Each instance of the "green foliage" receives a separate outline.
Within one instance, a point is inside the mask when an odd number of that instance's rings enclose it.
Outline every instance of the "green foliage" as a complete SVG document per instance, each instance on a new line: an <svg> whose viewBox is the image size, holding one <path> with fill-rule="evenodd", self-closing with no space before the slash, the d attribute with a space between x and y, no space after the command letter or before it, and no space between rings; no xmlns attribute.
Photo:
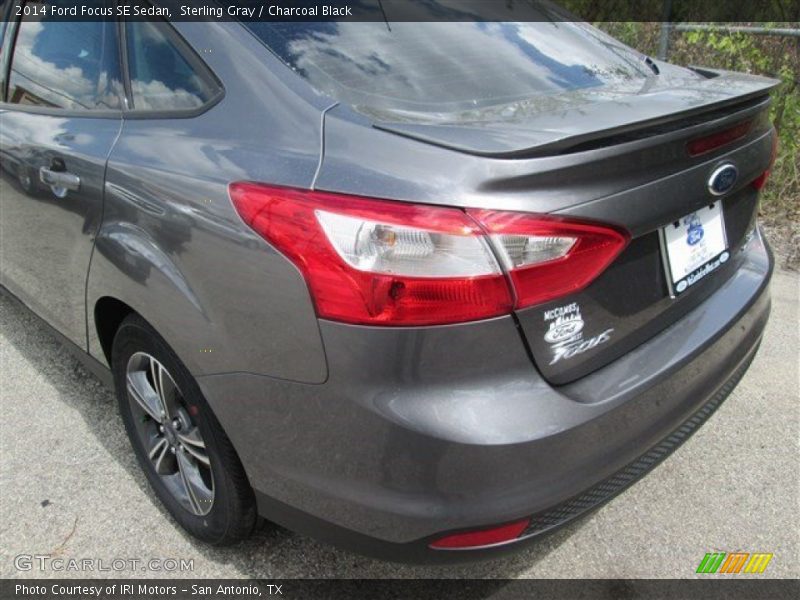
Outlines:
<svg viewBox="0 0 800 600"><path fill-rule="evenodd" d="M784 21L797 20L800 10L796 0L760 0L754 1L716 0L558 0L556 4L581 20L592 22L606 22L616 19L622 20L655 21L667 20L665 10L669 11L669 20L680 22L714 21L719 22L780 20ZM515 2L523 3L527 0L503 0L512 6Z"/></svg>

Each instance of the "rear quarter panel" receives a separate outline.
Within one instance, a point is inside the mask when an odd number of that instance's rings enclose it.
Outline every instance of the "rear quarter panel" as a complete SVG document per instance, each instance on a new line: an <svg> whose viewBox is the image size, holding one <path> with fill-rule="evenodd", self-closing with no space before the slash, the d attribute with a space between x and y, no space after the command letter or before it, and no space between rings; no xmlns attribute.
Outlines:
<svg viewBox="0 0 800 600"><path fill-rule="evenodd" d="M229 200L227 185L236 180L266 181L289 186L310 187L319 159L321 99L302 97L280 79L284 68L237 24L182 23L177 28L224 84L226 97L202 115L184 118L127 118L107 169L104 216L90 270L87 294L89 316L99 299L109 296L129 304L156 328L195 375L228 372L252 372L285 379L316 383L326 380L327 369L316 317L305 283L294 266L242 223ZM97 359L104 359L95 328L90 325L89 350Z"/></svg>

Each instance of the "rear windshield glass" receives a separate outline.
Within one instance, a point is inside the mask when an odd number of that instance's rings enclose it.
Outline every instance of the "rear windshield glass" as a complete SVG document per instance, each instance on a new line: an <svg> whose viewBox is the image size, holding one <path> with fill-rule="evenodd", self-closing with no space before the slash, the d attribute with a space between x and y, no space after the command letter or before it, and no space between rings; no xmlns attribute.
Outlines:
<svg viewBox="0 0 800 600"><path fill-rule="evenodd" d="M529 98L591 88L640 86L650 72L636 53L588 26L564 22L456 22L392 23L370 22L284 23L251 22L246 24L276 55L317 89L342 102L372 110L423 113L451 113L499 105Z"/></svg>

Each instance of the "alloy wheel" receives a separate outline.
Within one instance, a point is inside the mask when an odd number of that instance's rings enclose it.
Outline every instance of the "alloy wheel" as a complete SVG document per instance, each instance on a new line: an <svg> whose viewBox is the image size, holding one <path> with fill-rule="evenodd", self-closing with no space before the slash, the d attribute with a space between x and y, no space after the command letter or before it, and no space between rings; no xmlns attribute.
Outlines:
<svg viewBox="0 0 800 600"><path fill-rule="evenodd" d="M137 434L154 469L172 495L183 507L194 515L201 516L208 514L213 506L214 496L214 478L205 442L194 419L196 408L188 405L173 378L164 366L152 356L144 352L135 352L128 361L126 371L126 387Z"/></svg>

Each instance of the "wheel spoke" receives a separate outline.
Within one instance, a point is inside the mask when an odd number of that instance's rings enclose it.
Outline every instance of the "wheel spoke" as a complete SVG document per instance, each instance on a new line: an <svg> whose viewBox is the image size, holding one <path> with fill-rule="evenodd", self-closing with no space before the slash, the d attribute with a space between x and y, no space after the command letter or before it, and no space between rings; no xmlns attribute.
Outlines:
<svg viewBox="0 0 800 600"><path fill-rule="evenodd" d="M149 366L152 384L155 391L157 395L161 398L160 384L161 380L161 372L159 363L155 359L150 358L149 362Z"/></svg>
<svg viewBox="0 0 800 600"><path fill-rule="evenodd" d="M187 453L195 459L206 467L210 467L210 461L207 455L201 450L198 447L190 445L184 445L183 447Z"/></svg>
<svg viewBox="0 0 800 600"><path fill-rule="evenodd" d="M170 451L170 446L165 438L160 438L154 445L149 454L151 460L153 460L156 472L160 474L167 474L174 470L173 462L171 459L172 455Z"/></svg>
<svg viewBox="0 0 800 600"><path fill-rule="evenodd" d="M206 488L201 476L196 465L191 461L185 451L179 451L176 455L181 480L193 512L199 515L206 513L210 504L213 499L213 491Z"/></svg>
<svg viewBox="0 0 800 600"><path fill-rule="evenodd" d="M161 411L161 402L158 396L148 393L148 390L141 390L143 377L139 377L134 373L127 374L127 390L129 394L136 402L151 418L159 423L163 422Z"/></svg>
<svg viewBox="0 0 800 600"><path fill-rule="evenodd" d="M151 358L150 361L150 371L154 390L160 402L160 410L164 412L165 418L169 418L171 413L168 400L166 383L169 379L169 374L165 374L165 370L159 362Z"/></svg>
<svg viewBox="0 0 800 600"><path fill-rule="evenodd" d="M177 431L177 437L186 445L191 445L200 448L205 448L205 444L200 435L197 427L196 426L184 431Z"/></svg>
<svg viewBox="0 0 800 600"><path fill-rule="evenodd" d="M199 430L196 426L188 430L176 432L178 438L182 443L186 451L199 462L210 468L210 461L205 450L206 446L199 432Z"/></svg>

